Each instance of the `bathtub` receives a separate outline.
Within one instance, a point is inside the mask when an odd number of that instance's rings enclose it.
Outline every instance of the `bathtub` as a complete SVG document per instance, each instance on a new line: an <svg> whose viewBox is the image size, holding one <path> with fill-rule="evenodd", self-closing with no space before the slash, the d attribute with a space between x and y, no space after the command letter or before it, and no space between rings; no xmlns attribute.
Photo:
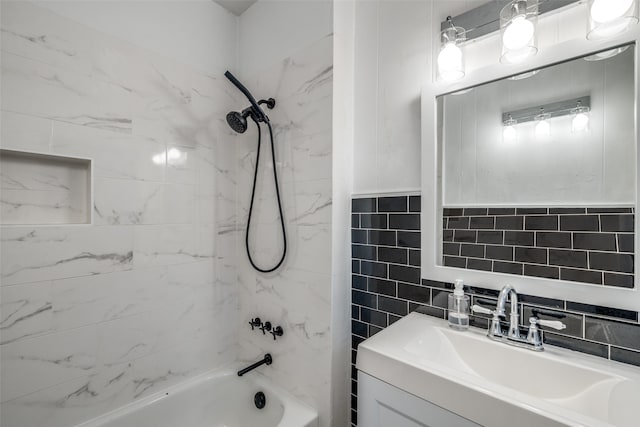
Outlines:
<svg viewBox="0 0 640 427"><path fill-rule="evenodd" d="M77 427L318 427L318 417L316 412L283 391L272 385L256 371L239 378L235 371L225 371L212 371L171 387L82 424ZM254 403L254 395L261 390L266 398L266 404L263 409L258 409Z"/></svg>

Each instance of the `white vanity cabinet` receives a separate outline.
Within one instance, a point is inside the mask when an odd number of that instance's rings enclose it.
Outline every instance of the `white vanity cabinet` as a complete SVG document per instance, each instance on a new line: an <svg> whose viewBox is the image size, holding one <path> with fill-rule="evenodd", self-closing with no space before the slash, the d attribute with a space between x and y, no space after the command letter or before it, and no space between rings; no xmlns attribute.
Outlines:
<svg viewBox="0 0 640 427"><path fill-rule="evenodd" d="M429 402L404 391L374 377L362 372L358 372L358 425L365 427L476 427L480 425Z"/></svg>

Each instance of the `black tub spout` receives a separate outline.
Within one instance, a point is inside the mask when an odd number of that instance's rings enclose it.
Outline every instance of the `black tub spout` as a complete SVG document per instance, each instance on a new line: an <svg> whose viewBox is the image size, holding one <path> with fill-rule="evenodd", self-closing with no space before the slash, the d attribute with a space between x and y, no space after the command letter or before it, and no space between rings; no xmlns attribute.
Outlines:
<svg viewBox="0 0 640 427"><path fill-rule="evenodd" d="M247 373L251 371L264 364L269 365L272 363L272 359L271 355L267 353L262 360L259 361L237 372L238 376L242 376Z"/></svg>

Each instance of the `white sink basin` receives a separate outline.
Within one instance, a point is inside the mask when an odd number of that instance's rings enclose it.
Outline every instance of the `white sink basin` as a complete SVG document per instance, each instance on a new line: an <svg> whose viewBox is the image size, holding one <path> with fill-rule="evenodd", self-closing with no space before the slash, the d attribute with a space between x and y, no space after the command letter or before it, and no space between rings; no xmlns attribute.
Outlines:
<svg viewBox="0 0 640 427"><path fill-rule="evenodd" d="M370 375L485 426L578 426L601 427L609 426L640 427L636 406L640 403L640 369L571 351L547 346L545 352L540 353L514 347L489 340L484 332L476 329L460 332L448 328L446 321L417 313L412 313L361 344L358 351L357 368Z"/></svg>

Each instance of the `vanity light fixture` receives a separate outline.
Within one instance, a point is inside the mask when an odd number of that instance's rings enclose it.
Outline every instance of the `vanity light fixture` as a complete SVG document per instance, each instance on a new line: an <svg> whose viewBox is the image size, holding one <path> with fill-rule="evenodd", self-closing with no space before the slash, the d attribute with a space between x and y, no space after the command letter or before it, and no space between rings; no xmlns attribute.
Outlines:
<svg viewBox="0 0 640 427"><path fill-rule="evenodd" d="M593 40L611 37L619 34L623 32L632 25L638 23L638 2L635 0L589 0L588 5L589 14L587 35L587 39Z"/></svg>
<svg viewBox="0 0 640 427"><path fill-rule="evenodd" d="M584 57L584 61L598 61L608 59L613 57L626 51L629 47L629 45L619 47L600 52L595 53L591 55Z"/></svg>
<svg viewBox="0 0 640 427"><path fill-rule="evenodd" d="M509 114L507 119L503 121L503 140L506 142L514 142L517 137L517 131L515 127L517 125L517 121L513 119L511 115Z"/></svg>
<svg viewBox="0 0 640 427"><path fill-rule="evenodd" d="M504 63L519 63L536 54L538 50L536 29L538 12L538 0L514 0L501 9L500 16L500 25L502 41L502 53L500 61Z"/></svg>
<svg viewBox="0 0 640 427"><path fill-rule="evenodd" d="M572 132L576 133L579 132L584 132L589 130L589 123L590 119L589 116L590 108L582 105L581 101L578 101L575 109L571 110L574 115L572 122Z"/></svg>
<svg viewBox="0 0 640 427"><path fill-rule="evenodd" d="M451 16L447 17L448 27L441 31L441 45L440 52L437 59L438 74L441 79L447 81L454 81L465 77L464 56L460 44L465 41L465 32L464 28L454 26Z"/></svg>
<svg viewBox="0 0 640 427"><path fill-rule="evenodd" d="M551 114L545 113L544 108L540 108L540 114L534 117L536 122L535 130L535 134L537 139L542 140L548 139L550 135L550 124L548 120L551 118Z"/></svg>

